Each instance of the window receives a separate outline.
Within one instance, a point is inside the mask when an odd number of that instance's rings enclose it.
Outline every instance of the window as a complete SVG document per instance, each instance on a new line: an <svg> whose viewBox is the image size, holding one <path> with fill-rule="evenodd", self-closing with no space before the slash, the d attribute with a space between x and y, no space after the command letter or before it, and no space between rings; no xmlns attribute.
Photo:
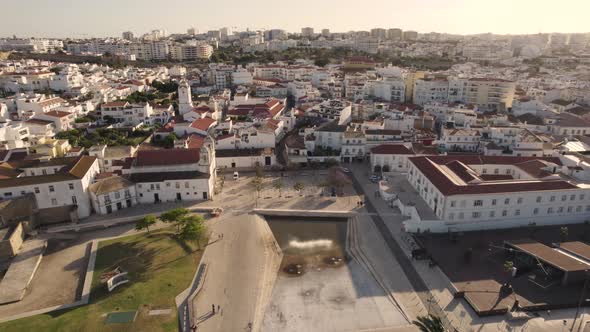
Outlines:
<svg viewBox="0 0 590 332"><path fill-rule="evenodd" d="M7 192L3 194L5 195L3 196L7 197L11 197L12 196L12 192Z"/></svg>
<svg viewBox="0 0 590 332"><path fill-rule="evenodd" d="M43 175L47 175L47 171L44 169L43 168L42 173Z"/></svg>
<svg viewBox="0 0 590 332"><path fill-rule="evenodd" d="M506 174L509 175L510 175L511 172L510 169L506 169Z"/></svg>
<svg viewBox="0 0 590 332"><path fill-rule="evenodd" d="M38 194L40 193L39 187L34 187L34 192Z"/></svg>
<svg viewBox="0 0 590 332"><path fill-rule="evenodd" d="M156 189L159 190L160 190L160 184L158 184L160 183L156 184Z"/></svg>
<svg viewBox="0 0 590 332"><path fill-rule="evenodd" d="M520 209L516 209L515 212L515 216L519 216L520 214Z"/></svg>
<svg viewBox="0 0 590 332"><path fill-rule="evenodd" d="M72 196L72 204L77 205L77 200L76 196Z"/></svg>
<svg viewBox="0 0 590 332"><path fill-rule="evenodd" d="M584 200L585 196L584 194L580 194L579 197L580 200Z"/></svg>
<svg viewBox="0 0 590 332"><path fill-rule="evenodd" d="M497 202L497 200L496 199L492 199L492 205L495 206Z"/></svg>
<svg viewBox="0 0 590 332"><path fill-rule="evenodd" d="M455 207L456 205L456 200L455 202L454 200L450 202L450 207Z"/></svg>
<svg viewBox="0 0 590 332"><path fill-rule="evenodd" d="M573 200L571 201L575 200L576 196L575 194L571 195L570 196L570 200Z"/></svg>
<svg viewBox="0 0 590 332"><path fill-rule="evenodd" d="M537 196L536 201L538 203L540 203L542 201L542 197L541 196Z"/></svg>
<svg viewBox="0 0 590 332"><path fill-rule="evenodd" d="M503 210L502 212L502 216L507 216L508 211L507 210Z"/></svg>
<svg viewBox="0 0 590 332"><path fill-rule="evenodd" d="M563 207L559 207L557 210L558 213L562 213L564 210L564 208Z"/></svg>
<svg viewBox="0 0 590 332"><path fill-rule="evenodd" d="M577 206L576 208L576 212L581 212L582 210L582 206Z"/></svg>
<svg viewBox="0 0 590 332"><path fill-rule="evenodd" d="M519 197L517 200L517 204L522 204L523 200L522 197Z"/></svg>
<svg viewBox="0 0 590 332"><path fill-rule="evenodd" d="M510 203L510 199L508 198L506 198L504 204L507 205Z"/></svg>
<svg viewBox="0 0 590 332"><path fill-rule="evenodd" d="M166 187L170 187L171 185L171 183L170 182L166 182Z"/></svg>
<svg viewBox="0 0 590 332"><path fill-rule="evenodd" d="M480 217L480 212L473 212L472 214L472 218L476 219Z"/></svg>
<svg viewBox="0 0 590 332"><path fill-rule="evenodd" d="M68 185L70 190L74 190L74 184L73 183L69 183Z"/></svg>
<svg viewBox="0 0 590 332"><path fill-rule="evenodd" d="M550 202L554 202L555 200L555 196L551 196L550 198Z"/></svg>
<svg viewBox="0 0 590 332"><path fill-rule="evenodd" d="M175 188L179 189L180 187L180 183L178 182L175 183Z"/></svg>
<svg viewBox="0 0 590 332"><path fill-rule="evenodd" d="M52 205L55 205L53 206L57 205L57 199L53 198L51 200Z"/></svg>
<svg viewBox="0 0 590 332"><path fill-rule="evenodd" d="M189 182L185 182L185 188L189 188Z"/></svg>
<svg viewBox="0 0 590 332"><path fill-rule="evenodd" d="M495 211L490 211L489 215L491 217L489 218L494 218L495 216Z"/></svg>
<svg viewBox="0 0 590 332"><path fill-rule="evenodd" d="M564 201L568 200L567 199L567 195L562 195L562 196L561 200Z"/></svg>
<svg viewBox="0 0 590 332"><path fill-rule="evenodd" d="M115 192L115 199L120 199L120 192Z"/></svg>
<svg viewBox="0 0 590 332"><path fill-rule="evenodd" d="M474 204L472 205L477 206L483 206L483 200L474 200Z"/></svg>
<svg viewBox="0 0 590 332"><path fill-rule="evenodd" d="M482 169L482 174L486 174L487 173L487 169L485 168Z"/></svg>
<svg viewBox="0 0 590 332"><path fill-rule="evenodd" d="M539 209L538 208L534 208L533 213L535 215L537 215L539 211Z"/></svg>
<svg viewBox="0 0 590 332"><path fill-rule="evenodd" d="M49 192L54 192L55 190L53 185L50 185L49 188Z"/></svg>
<svg viewBox="0 0 590 332"><path fill-rule="evenodd" d="M108 194L104 195L104 200L106 204L110 204L111 202L110 196L111 195Z"/></svg>
<svg viewBox="0 0 590 332"><path fill-rule="evenodd" d="M154 184L150 184L150 189L153 190L155 189L155 185Z"/></svg>
<svg viewBox="0 0 590 332"><path fill-rule="evenodd" d="M494 174L499 174L499 169L497 168L495 169L494 170Z"/></svg>
<svg viewBox="0 0 590 332"><path fill-rule="evenodd" d="M571 213L573 211L573 207L572 206L568 206L567 211L569 213Z"/></svg>
<svg viewBox="0 0 590 332"><path fill-rule="evenodd" d="M140 188L142 188L142 184L138 184L138 188L142 189Z"/></svg>
<svg viewBox="0 0 590 332"><path fill-rule="evenodd" d="M454 213L450 213L449 216L449 220L454 220L455 213L454 215Z"/></svg>

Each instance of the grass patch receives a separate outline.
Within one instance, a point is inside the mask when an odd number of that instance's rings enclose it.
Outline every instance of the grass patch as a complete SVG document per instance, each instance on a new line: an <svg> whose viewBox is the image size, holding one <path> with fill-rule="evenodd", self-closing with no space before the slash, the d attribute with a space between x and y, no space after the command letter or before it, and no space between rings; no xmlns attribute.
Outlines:
<svg viewBox="0 0 590 332"><path fill-rule="evenodd" d="M149 236L145 233L107 241L100 242L96 262L89 304L81 307L44 314L0 324L0 331L143 331L177 331L178 327L174 297L190 285L203 251L198 249L196 245L179 241L171 228L152 232ZM122 286L110 293L100 281L100 275L118 266L129 272L130 283ZM137 318L134 323L105 325L106 313L117 311L132 311L139 310ZM174 314L166 316L148 316L149 309L165 309L170 307Z"/></svg>

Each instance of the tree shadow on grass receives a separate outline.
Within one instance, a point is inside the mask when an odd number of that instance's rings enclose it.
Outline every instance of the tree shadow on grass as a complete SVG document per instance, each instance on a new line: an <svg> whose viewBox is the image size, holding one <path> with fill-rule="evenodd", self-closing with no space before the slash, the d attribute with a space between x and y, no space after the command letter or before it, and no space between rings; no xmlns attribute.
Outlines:
<svg viewBox="0 0 590 332"><path fill-rule="evenodd" d="M97 275L93 276L95 280L105 273L113 270L118 267L127 272L131 283L145 282L150 279L148 271L153 270L152 266L154 259L164 248L146 248L146 242L140 241L132 242L118 242L110 244L100 248L97 253L97 257L94 271ZM109 296L107 285L99 280L97 283L92 286L90 299L90 303L97 303Z"/></svg>

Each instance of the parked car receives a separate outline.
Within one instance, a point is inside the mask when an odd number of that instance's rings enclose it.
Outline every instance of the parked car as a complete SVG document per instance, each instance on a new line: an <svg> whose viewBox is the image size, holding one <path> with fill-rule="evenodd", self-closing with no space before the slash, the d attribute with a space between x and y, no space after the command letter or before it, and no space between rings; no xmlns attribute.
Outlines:
<svg viewBox="0 0 590 332"><path fill-rule="evenodd" d="M351 170L347 168L342 168L342 171L345 173L351 173Z"/></svg>
<svg viewBox="0 0 590 332"><path fill-rule="evenodd" d="M239 174L236 170L233 174L233 178L234 180L238 180L239 178Z"/></svg>

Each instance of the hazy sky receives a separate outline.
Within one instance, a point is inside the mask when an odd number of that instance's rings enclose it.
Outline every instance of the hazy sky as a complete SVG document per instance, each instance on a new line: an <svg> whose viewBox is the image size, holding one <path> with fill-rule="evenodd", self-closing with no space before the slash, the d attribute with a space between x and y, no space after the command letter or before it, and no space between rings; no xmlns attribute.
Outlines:
<svg viewBox="0 0 590 332"><path fill-rule="evenodd" d="M395 27L422 32L442 32L468 34L490 32L504 34L551 32L589 32L590 0L404 0L297 0L291 1L269 0L62 0L0 0L0 8L3 13L0 23L0 36L8 36L79 37L120 36L121 31L130 30L139 35L155 28L166 29L169 33L185 32L187 28L193 26L201 32L226 26L241 29L281 28L290 31L300 31L300 27L309 26L317 29L328 28L332 31L367 30L374 27Z"/></svg>

